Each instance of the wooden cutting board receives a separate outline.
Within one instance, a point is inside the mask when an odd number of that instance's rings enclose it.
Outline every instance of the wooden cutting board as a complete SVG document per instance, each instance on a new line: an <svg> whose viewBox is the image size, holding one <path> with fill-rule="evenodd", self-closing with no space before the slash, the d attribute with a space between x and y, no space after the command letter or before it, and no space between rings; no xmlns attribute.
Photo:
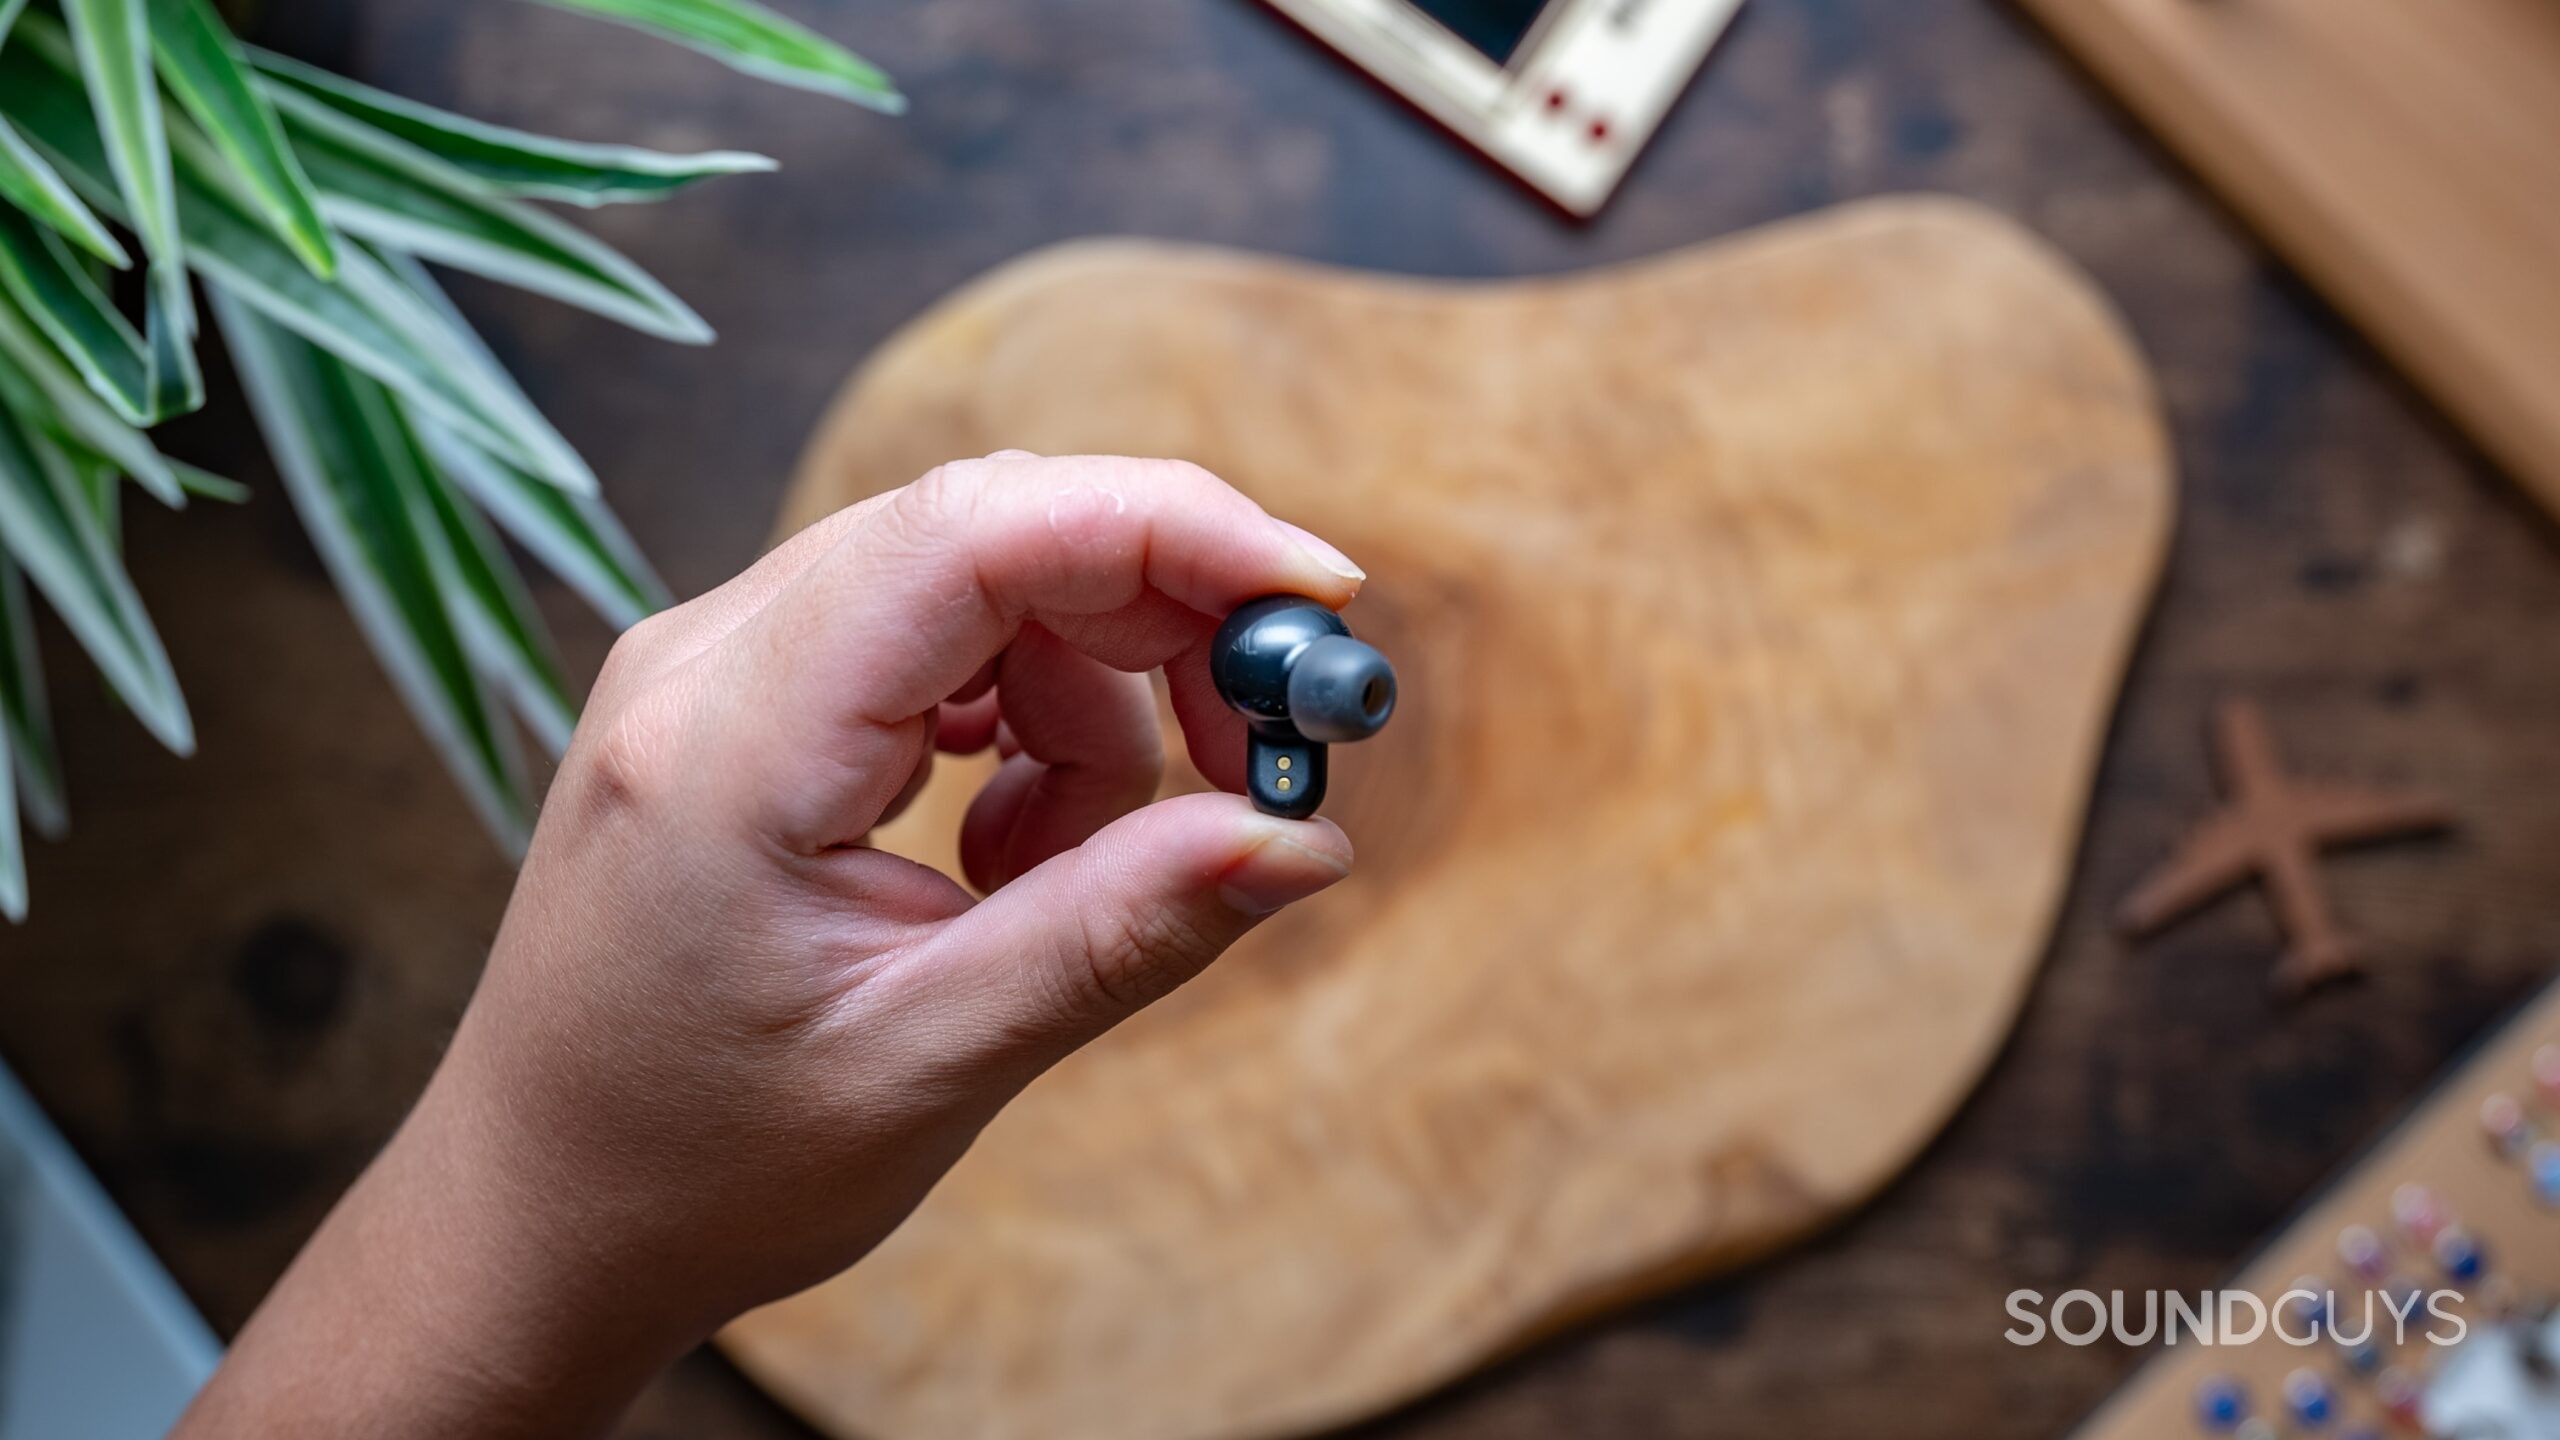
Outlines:
<svg viewBox="0 0 2560 1440"><path fill-rule="evenodd" d="M1941 200L1854 207L1641 264L1574 277L1467 285L1349 274L1256 257L1130 241L1069 245L1010 264L945 301L891 340L851 383L814 441L782 522L785 531L951 458L1002 448L1188 456L1346 548L1373 577L1349 618L1401 667L1403 708L1379 740L1338 750L1330 805L1361 853L1349 882L1258 932L1210 974L1064 1065L1012 1105L903 1229L846 1276L732 1325L722 1345L787 1404L839 1436L1177 1440L1300 1433L1376 1412L1576 1318L1728 1267L1832 1220L1880 1187L1943 1124L2004 1038L2035 965L2073 853L2094 758L2171 523L2173 478L2149 380L2121 328L2083 279L2005 220ZM944 774L883 843L946 863L968 786Z"/></svg>

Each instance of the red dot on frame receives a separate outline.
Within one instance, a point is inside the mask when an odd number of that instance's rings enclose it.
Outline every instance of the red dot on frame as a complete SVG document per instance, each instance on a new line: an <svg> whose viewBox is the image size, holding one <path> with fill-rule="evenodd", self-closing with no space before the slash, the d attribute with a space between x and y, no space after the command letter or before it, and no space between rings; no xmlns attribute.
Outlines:
<svg viewBox="0 0 2560 1440"><path fill-rule="evenodd" d="M1590 139L1595 143L1607 141L1611 133L1611 128L1607 119L1595 119L1589 124L1588 132Z"/></svg>
<svg viewBox="0 0 2560 1440"><path fill-rule="evenodd" d="M1545 98L1546 107L1550 110L1562 110L1568 103L1568 97L1565 90L1558 88L1550 91Z"/></svg>

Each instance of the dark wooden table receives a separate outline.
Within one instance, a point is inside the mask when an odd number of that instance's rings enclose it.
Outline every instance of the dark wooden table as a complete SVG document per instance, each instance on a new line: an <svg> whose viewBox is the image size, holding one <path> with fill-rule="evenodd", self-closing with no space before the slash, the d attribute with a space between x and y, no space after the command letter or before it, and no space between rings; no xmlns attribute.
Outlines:
<svg viewBox="0 0 2560 1440"><path fill-rule="evenodd" d="M2172 563L2111 740L2067 907L2015 1040L1944 1138L1870 1210L1803 1251L1555 1340L1363 1432L1404 1436L1705 1435L2036 1437L2057 1433L2105 1395L2137 1358L2108 1344L2016 1350L2000 1339L2006 1291L2208 1286L2559 953L2560 559L2552 526L2017 14L1990 0L1756 0L1607 215L1588 227L1565 222L1249 0L803 0L790 6L888 64L917 103L899 123L744 80L678 51L531 7L484 0L285 0L262 38L370 81L497 119L586 137L766 149L786 168L594 223L698 304L725 337L710 353L645 342L552 304L473 287L465 303L576 443L680 593L708 588L756 555L801 435L850 363L949 285L1045 241L1105 231L1181 236L1403 271L1485 276L1563 270L1654 252L1878 190L1945 189L1988 201L2052 239L2115 296L2158 370L2182 468L2183 515ZM183 762L158 752L49 635L78 829L32 857L36 918L0 939L0 1047L220 1331L233 1331L418 1090L467 994L511 879L362 649L227 392L172 443L259 488L254 505L135 515L133 560L200 719L201 755ZM2108 906L2212 798L2199 739L2211 699L2254 693L2300 765L2439 787L2468 817L2458 837L2335 862L2340 904L2379 962L2371 980L2283 1012L2260 991L2275 939L2261 905L2237 900L2139 949L2109 933ZM776 1436L806 1432L712 1354L659 1382L629 1419L632 1436ZM592 668L608 638L546 585L578 665Z"/></svg>

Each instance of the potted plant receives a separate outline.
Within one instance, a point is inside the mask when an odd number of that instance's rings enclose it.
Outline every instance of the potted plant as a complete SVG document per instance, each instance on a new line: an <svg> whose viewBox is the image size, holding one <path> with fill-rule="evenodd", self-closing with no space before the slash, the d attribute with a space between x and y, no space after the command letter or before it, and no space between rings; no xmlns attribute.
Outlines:
<svg viewBox="0 0 2560 1440"><path fill-rule="evenodd" d="M208 0L0 0L0 739L0 912L20 919L28 906L19 820L58 832L68 813L30 620L33 595L49 604L132 715L173 752L192 750L192 724L164 650L122 565L118 518L127 482L166 505L243 499L243 488L158 453L146 432L204 400L195 350L205 314L229 349L290 500L392 682L501 844L522 847L531 805L510 711L555 754L568 741L576 705L500 534L510 536L618 626L664 603L664 591L597 495L596 478L522 393L436 286L427 265L450 266L543 294L682 343L711 339L699 317L630 261L534 202L584 206L656 200L707 176L772 169L764 157L732 152L677 154L536 136L431 108L241 44ZM903 103L884 75L848 51L745 0L541 0L662 35L752 74L895 113Z"/></svg>

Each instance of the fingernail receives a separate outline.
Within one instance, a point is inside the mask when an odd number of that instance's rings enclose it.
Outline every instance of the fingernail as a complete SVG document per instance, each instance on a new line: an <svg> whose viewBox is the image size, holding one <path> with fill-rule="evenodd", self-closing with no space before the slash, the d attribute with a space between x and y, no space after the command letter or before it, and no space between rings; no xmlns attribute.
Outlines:
<svg viewBox="0 0 2560 1440"><path fill-rule="evenodd" d="M1224 903L1241 913L1254 916L1267 915L1326 888L1348 875L1348 865L1337 856L1305 846L1283 835L1275 835L1256 845L1223 878L1217 892Z"/></svg>
<svg viewBox="0 0 2560 1440"><path fill-rule="evenodd" d="M1357 582L1366 580L1365 572L1338 549L1305 529L1285 521L1277 522L1310 557L1325 569L1346 580Z"/></svg>

